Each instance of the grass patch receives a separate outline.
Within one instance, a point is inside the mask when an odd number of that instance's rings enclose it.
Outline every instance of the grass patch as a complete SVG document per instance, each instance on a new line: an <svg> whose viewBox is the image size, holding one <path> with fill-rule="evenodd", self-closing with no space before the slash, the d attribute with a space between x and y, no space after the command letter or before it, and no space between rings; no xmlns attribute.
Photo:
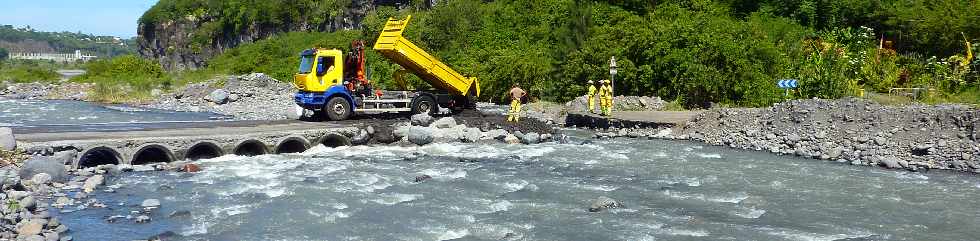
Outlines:
<svg viewBox="0 0 980 241"><path fill-rule="evenodd" d="M15 83L44 82L53 82L59 80L61 75L56 72L57 66L54 62L46 61L9 60L7 61L0 61L0 81L11 81Z"/></svg>
<svg viewBox="0 0 980 241"><path fill-rule="evenodd" d="M153 89L168 90L174 88L174 82L172 77L164 72L157 62L131 55L127 55L105 60L97 60L87 63L85 67L88 72L72 79L71 81L96 84L93 92L89 93L88 100L109 103L142 102L152 98L151 92Z"/></svg>

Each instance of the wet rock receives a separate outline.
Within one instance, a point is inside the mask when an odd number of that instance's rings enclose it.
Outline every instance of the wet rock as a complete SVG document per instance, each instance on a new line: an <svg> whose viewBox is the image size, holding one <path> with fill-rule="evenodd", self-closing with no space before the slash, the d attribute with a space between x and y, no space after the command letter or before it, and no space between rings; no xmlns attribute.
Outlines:
<svg viewBox="0 0 980 241"><path fill-rule="evenodd" d="M367 131L368 135L374 135L376 132L375 128L373 127L375 126L368 126L364 129Z"/></svg>
<svg viewBox="0 0 980 241"><path fill-rule="evenodd" d="M33 220L16 229L19 235L26 236L36 235L40 234L43 229L43 223L42 223L38 221L33 221Z"/></svg>
<svg viewBox="0 0 980 241"><path fill-rule="evenodd" d="M54 228L53 231L60 234L61 234L66 232L70 230L69 229L66 225L59 225ZM69 237L71 236L66 236Z"/></svg>
<svg viewBox="0 0 980 241"><path fill-rule="evenodd" d="M417 183L426 181L431 179L433 178L429 175L427 175L423 174L423 175L416 176L414 180Z"/></svg>
<svg viewBox="0 0 980 241"><path fill-rule="evenodd" d="M75 159L79 153L75 150L66 150L64 151L60 151L53 154L52 158L59 162L60 163L72 163Z"/></svg>
<svg viewBox="0 0 980 241"><path fill-rule="evenodd" d="M142 202L141 207L142 207L147 210L150 210L155 209L160 207L161 205L160 201L157 199L147 199Z"/></svg>
<svg viewBox="0 0 980 241"><path fill-rule="evenodd" d="M353 136L351 139L351 144L356 145L361 145L366 144L370 140L370 136L367 130L360 130L357 135Z"/></svg>
<svg viewBox="0 0 980 241"><path fill-rule="evenodd" d="M90 193L94 191L96 187L101 186L104 182L104 176L102 175L94 175L86 180L83 185L82 188L86 193Z"/></svg>
<svg viewBox="0 0 980 241"><path fill-rule="evenodd" d="M65 164L58 161L50 157L38 156L34 156L26 161L18 173L21 179L28 179L39 173L45 173L51 176L51 180L59 182L63 182L67 180L67 174Z"/></svg>
<svg viewBox="0 0 980 241"><path fill-rule="evenodd" d="M22 240L26 241L46 241L44 237L40 235L35 234L35 235L28 236L28 237Z"/></svg>
<svg viewBox="0 0 980 241"><path fill-rule="evenodd" d="M521 141L518 137L512 134L508 134L503 140L505 143L510 144L519 144Z"/></svg>
<svg viewBox="0 0 980 241"><path fill-rule="evenodd" d="M179 234L176 233L172 231L166 231L164 232L147 238L147 240L153 241L158 240L170 240L168 239L179 237Z"/></svg>
<svg viewBox="0 0 980 241"><path fill-rule="evenodd" d="M553 137L551 134L545 133L540 135L540 141L543 142L551 141Z"/></svg>
<svg viewBox="0 0 980 241"><path fill-rule="evenodd" d="M151 220L149 216L145 215L140 215L135 218L136 223L149 223Z"/></svg>
<svg viewBox="0 0 980 241"><path fill-rule="evenodd" d="M590 206L588 210L590 212L600 212L604 210L615 208L620 208L625 207L623 204L611 198L603 196L601 196L593 202Z"/></svg>
<svg viewBox="0 0 980 241"><path fill-rule="evenodd" d="M521 141L525 144L536 144L540 142L540 135L537 133L532 132L524 135Z"/></svg>
<svg viewBox="0 0 980 241"><path fill-rule="evenodd" d="M457 123L455 119L451 117L443 117L431 123L431 124L428 126L442 129L451 128L457 126Z"/></svg>
<svg viewBox="0 0 980 241"><path fill-rule="evenodd" d="M33 211L37 207L37 203L34 197L29 195L19 201L19 203L20 207Z"/></svg>
<svg viewBox="0 0 980 241"><path fill-rule="evenodd" d="M124 219L126 219L126 217L121 215L114 215L106 218L105 221L108 223L114 223Z"/></svg>
<svg viewBox="0 0 980 241"><path fill-rule="evenodd" d="M175 211L170 213L168 216L170 218L180 218L189 217L191 216L191 212L187 210L178 210L180 211Z"/></svg>
<svg viewBox="0 0 980 241"><path fill-rule="evenodd" d="M59 234L54 232L44 232L43 235L45 241L56 241L60 240Z"/></svg>
<svg viewBox="0 0 980 241"><path fill-rule="evenodd" d="M73 202L70 198L66 197L58 197L52 205L56 207L62 207L70 205L74 204L73 203Z"/></svg>
<svg viewBox="0 0 980 241"><path fill-rule="evenodd" d="M191 173L195 173L201 171L201 167L196 164L190 163L183 165L180 171L185 172Z"/></svg>
<svg viewBox="0 0 980 241"><path fill-rule="evenodd" d="M64 236L60 238L59 241L73 241L73 237L71 236Z"/></svg>
<svg viewBox="0 0 980 241"><path fill-rule="evenodd" d="M906 162L900 159L893 157L884 157L886 158L881 158L880 163L883 166L892 169L898 169L903 168L908 165L907 164ZM904 163L905 165L902 164Z"/></svg>
<svg viewBox="0 0 980 241"><path fill-rule="evenodd" d="M411 118L411 125L418 126L428 126L433 122L434 118L426 113L421 114L412 115Z"/></svg>
<svg viewBox="0 0 980 241"><path fill-rule="evenodd" d="M36 185L40 185L47 184L52 180L52 178L49 174L45 173L37 173L31 178L32 182Z"/></svg>
<svg viewBox="0 0 980 241"><path fill-rule="evenodd" d="M461 141L467 143L471 143L476 142L480 140L482 136L482 132L477 128L466 128L462 134L461 138L460 139Z"/></svg>
<svg viewBox="0 0 980 241"><path fill-rule="evenodd" d="M217 89L213 91L207 96L207 100L214 103L219 104L223 104L228 103L229 99L229 93L223 89Z"/></svg>
<svg viewBox="0 0 980 241"><path fill-rule="evenodd" d="M486 132L486 137L489 139L503 140L509 134L506 130L500 129L494 129Z"/></svg>
<svg viewBox="0 0 980 241"><path fill-rule="evenodd" d="M407 135L409 142L413 143L417 145L425 145L433 142L434 138L432 132L429 128L416 126L410 127Z"/></svg>
<svg viewBox="0 0 980 241"><path fill-rule="evenodd" d="M0 127L0 150L8 151L12 151L16 149L16 144L15 137L13 133L11 128L5 127Z"/></svg>

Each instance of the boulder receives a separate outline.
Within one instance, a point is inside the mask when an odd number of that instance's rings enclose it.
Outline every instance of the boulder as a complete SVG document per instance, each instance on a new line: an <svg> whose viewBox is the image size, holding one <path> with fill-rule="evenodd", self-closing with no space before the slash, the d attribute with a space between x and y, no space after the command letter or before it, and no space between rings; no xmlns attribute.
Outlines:
<svg viewBox="0 0 980 241"><path fill-rule="evenodd" d="M229 95L228 96L228 102L235 102L241 99L241 96L237 94L231 94Z"/></svg>
<svg viewBox="0 0 980 241"><path fill-rule="evenodd" d="M901 165L904 161L894 157L886 157L881 159L879 164L888 168L893 169L897 169L902 168L906 165Z"/></svg>
<svg viewBox="0 0 980 241"><path fill-rule="evenodd" d="M52 177L49 174L45 173L36 173L31 179L34 184L47 184L51 181Z"/></svg>
<svg viewBox="0 0 980 241"><path fill-rule="evenodd" d="M217 89L213 91L207 96L207 100L214 103L219 104L223 104L228 103L230 94L226 91L222 89Z"/></svg>
<svg viewBox="0 0 980 241"><path fill-rule="evenodd" d="M551 141L553 137L551 134L545 133L540 135L540 141L543 142Z"/></svg>
<svg viewBox="0 0 980 241"><path fill-rule="evenodd" d="M160 201L157 199L146 199L141 203L141 207L142 207L145 209L155 209L160 207L161 205Z"/></svg>
<svg viewBox="0 0 980 241"><path fill-rule="evenodd" d="M351 144L356 145L360 145L367 144L371 137L367 130L362 129L358 134L353 136L351 139Z"/></svg>
<svg viewBox="0 0 980 241"><path fill-rule="evenodd" d="M412 115L411 118L411 125L418 126L428 126L433 122L434 118L426 113L421 114Z"/></svg>
<svg viewBox="0 0 980 241"><path fill-rule="evenodd" d="M40 234L43 228L43 223L39 222L31 221L16 229L18 233L18 234L25 237L28 236L36 235Z"/></svg>
<svg viewBox="0 0 980 241"><path fill-rule="evenodd" d="M21 169L18 173L21 179L28 179L39 173L45 173L50 175L52 181L59 182L65 182L68 177L64 163L51 157L39 156L35 156L26 161Z"/></svg>
<svg viewBox="0 0 980 241"><path fill-rule="evenodd" d="M138 223L148 223L152 220L151 219L149 216L145 215L140 215L135 218L135 222Z"/></svg>
<svg viewBox="0 0 980 241"><path fill-rule="evenodd" d="M601 196L593 202L590 206L588 210L590 212L600 212L604 210L615 208L621 208L626 206L610 197Z"/></svg>
<svg viewBox="0 0 980 241"><path fill-rule="evenodd" d="M94 191L96 187L103 184L104 182L104 176L102 175L94 175L86 180L83 185L82 187L84 192L90 193Z"/></svg>
<svg viewBox="0 0 980 241"><path fill-rule="evenodd" d="M416 126L409 127L409 130L407 136L409 141L417 145L425 145L433 142L434 138L432 132L429 128Z"/></svg>
<svg viewBox="0 0 980 241"><path fill-rule="evenodd" d="M443 117L431 123L429 126L432 127L443 129L455 127L457 124L456 120L452 117Z"/></svg>
<svg viewBox="0 0 980 241"><path fill-rule="evenodd" d="M74 150L66 150L64 151L60 151L53 154L52 158L61 163L72 163L78 155L78 151Z"/></svg>
<svg viewBox="0 0 980 241"><path fill-rule="evenodd" d="M479 141L482 138L483 134L478 128L466 128L462 135L460 139L461 139L462 142L471 143Z"/></svg>
<svg viewBox="0 0 980 241"><path fill-rule="evenodd" d="M500 129L495 129L487 132L486 131L486 136L487 138L492 139L503 140L509 134L506 130Z"/></svg>
<svg viewBox="0 0 980 241"><path fill-rule="evenodd" d="M415 177L414 182L416 182L417 183L426 181L431 179L433 178L429 175L424 174Z"/></svg>
<svg viewBox="0 0 980 241"><path fill-rule="evenodd" d="M34 211L37 206L37 202L33 196L28 195L19 201L20 206L28 210Z"/></svg>
<svg viewBox="0 0 980 241"><path fill-rule="evenodd" d="M503 141L508 144L517 144L521 142L521 140L516 136L512 134L507 134L503 140Z"/></svg>
<svg viewBox="0 0 980 241"><path fill-rule="evenodd" d="M7 151L12 151L16 149L16 144L15 137L13 133L11 128L5 127L0 127L0 150Z"/></svg>
<svg viewBox="0 0 980 241"><path fill-rule="evenodd" d="M527 144L536 144L540 142L540 136L538 133L530 132L532 133L525 134L522 139L522 143Z"/></svg>
<svg viewBox="0 0 980 241"><path fill-rule="evenodd" d="M13 166L7 166L9 167L0 168L0 187L15 185L19 183L20 179L17 172L18 172Z"/></svg>

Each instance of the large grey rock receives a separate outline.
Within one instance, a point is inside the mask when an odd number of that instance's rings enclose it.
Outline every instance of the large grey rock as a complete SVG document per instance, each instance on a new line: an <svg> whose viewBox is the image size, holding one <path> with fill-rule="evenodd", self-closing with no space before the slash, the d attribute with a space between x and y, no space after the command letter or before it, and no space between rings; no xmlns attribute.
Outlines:
<svg viewBox="0 0 980 241"><path fill-rule="evenodd" d="M18 173L21 179L28 179L39 173L46 173L52 177L52 181L61 182L65 182L68 177L66 172L65 163L59 161L51 157L36 156L25 161L24 165Z"/></svg>
<svg viewBox="0 0 980 241"><path fill-rule="evenodd" d="M476 142L480 140L482 136L482 132L477 128L466 128L461 138L459 139L463 142L470 143Z"/></svg>
<svg viewBox="0 0 980 241"><path fill-rule="evenodd" d="M489 139L495 139L502 140L509 134L506 130L500 129L495 129L487 132L486 133L486 137Z"/></svg>
<svg viewBox="0 0 980 241"><path fill-rule="evenodd" d="M5 127L0 127L0 150L8 151L12 151L16 148L16 144L15 137L13 133L11 128Z"/></svg>
<svg viewBox="0 0 980 241"><path fill-rule="evenodd" d="M74 161L78 154L79 153L75 150L67 150L63 151L60 151L53 154L52 158L61 163L67 163L65 164L71 163Z"/></svg>
<svg viewBox="0 0 980 241"><path fill-rule="evenodd" d="M598 212L609 209L625 207L625 205L611 198L603 196L598 197L590 206L588 210L590 212Z"/></svg>
<svg viewBox="0 0 980 241"><path fill-rule="evenodd" d="M428 126L433 122L434 118L426 113L421 114L412 115L411 118L411 125L420 126Z"/></svg>
<svg viewBox="0 0 980 241"><path fill-rule="evenodd" d="M17 170L11 166L7 166L9 167L0 168L0 188L11 185L16 185L20 180Z"/></svg>
<svg viewBox="0 0 980 241"><path fill-rule="evenodd" d="M40 234L43 229L43 223L34 221L30 221L17 229L18 234L25 237Z"/></svg>
<svg viewBox="0 0 980 241"><path fill-rule="evenodd" d="M145 209L155 209L161 206L161 202L157 199L146 199L141 203L141 207L142 207Z"/></svg>
<svg viewBox="0 0 980 241"><path fill-rule="evenodd" d="M207 96L207 100L214 103L219 104L223 104L228 103L230 94L226 91L222 89L217 89L213 91Z"/></svg>
<svg viewBox="0 0 980 241"><path fill-rule="evenodd" d="M28 210L34 211L37 206L37 203L34 197L29 195L19 201L20 206Z"/></svg>
<svg viewBox="0 0 980 241"><path fill-rule="evenodd" d="M435 121L430 124L430 127L433 127L443 129L455 127L457 123L455 119L451 117L444 117Z"/></svg>
<svg viewBox="0 0 980 241"><path fill-rule="evenodd" d="M407 137L410 142L419 145L425 145L433 142L434 138L432 132L429 128L416 126L413 126L409 128Z"/></svg>
<svg viewBox="0 0 980 241"><path fill-rule="evenodd" d="M521 142L521 139L520 139L516 136L512 134L508 134L503 140L505 143L510 144L517 144Z"/></svg>
<svg viewBox="0 0 980 241"><path fill-rule="evenodd" d="M36 173L31 179L34 184L48 184L52 179L52 178L49 174L45 173Z"/></svg>
<svg viewBox="0 0 980 241"><path fill-rule="evenodd" d="M94 175L86 180L83 185L82 187L85 192L90 193L94 191L96 187L103 184L104 182L104 176L102 175Z"/></svg>
<svg viewBox="0 0 980 241"><path fill-rule="evenodd" d="M371 137L368 133L368 131L362 129L359 133L351 138L351 143L354 145L362 145L368 143Z"/></svg>
<svg viewBox="0 0 980 241"><path fill-rule="evenodd" d="M532 133L525 134L522 139L522 143L527 144L536 144L540 142L540 136L538 133L530 132Z"/></svg>
<svg viewBox="0 0 980 241"><path fill-rule="evenodd" d="M903 160L893 157L885 157L880 160L880 164L888 168L894 169L898 169L902 168L908 164L903 161ZM905 163L905 165L901 164Z"/></svg>

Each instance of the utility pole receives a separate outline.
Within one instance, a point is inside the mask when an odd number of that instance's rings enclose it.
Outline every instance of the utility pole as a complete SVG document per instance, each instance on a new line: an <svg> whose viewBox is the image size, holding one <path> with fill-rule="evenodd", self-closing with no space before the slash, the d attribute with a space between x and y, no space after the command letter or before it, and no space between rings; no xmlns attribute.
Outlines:
<svg viewBox="0 0 980 241"><path fill-rule="evenodd" d="M618 73L617 68L616 60L615 56L612 56L610 60L610 68L609 72L611 76L610 92L614 100L615 94L614 95L615 86L615 75ZM614 103L609 107L611 111L612 110L613 110Z"/></svg>

